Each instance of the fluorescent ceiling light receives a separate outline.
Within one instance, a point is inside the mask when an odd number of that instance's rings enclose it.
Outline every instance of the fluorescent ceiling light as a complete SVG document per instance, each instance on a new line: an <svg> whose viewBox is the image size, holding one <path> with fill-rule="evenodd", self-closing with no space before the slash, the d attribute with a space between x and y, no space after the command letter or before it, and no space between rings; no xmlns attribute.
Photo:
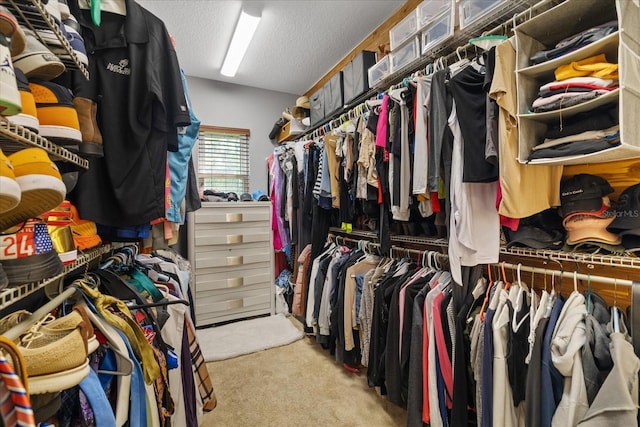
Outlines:
<svg viewBox="0 0 640 427"><path fill-rule="evenodd" d="M220 72L221 74L232 78L236 73L243 58L254 35L260 20L262 16L254 16L250 15L243 10L240 16Z"/></svg>

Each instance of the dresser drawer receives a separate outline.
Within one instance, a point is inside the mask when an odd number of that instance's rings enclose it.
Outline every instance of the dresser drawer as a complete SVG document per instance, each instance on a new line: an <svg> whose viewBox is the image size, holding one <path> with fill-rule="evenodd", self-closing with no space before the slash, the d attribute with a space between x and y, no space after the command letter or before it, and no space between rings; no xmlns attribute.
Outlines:
<svg viewBox="0 0 640 427"><path fill-rule="evenodd" d="M254 222L256 223L230 224L225 224L222 226L219 224L198 224L194 232L193 241L196 247L211 245L221 245L247 243L262 242L269 243L272 231L268 223Z"/></svg>
<svg viewBox="0 0 640 427"><path fill-rule="evenodd" d="M195 212L195 220L196 224L207 223L223 224L252 222L259 221L269 221L271 207L269 203L262 203L259 205L253 202L220 204L212 207L205 207Z"/></svg>
<svg viewBox="0 0 640 427"><path fill-rule="evenodd" d="M203 315L213 315L221 313L227 314L234 311L239 312L264 308L269 308L271 295L269 288L257 288L238 292L219 293L215 295L204 296L200 296L196 299L195 306L196 315L199 317Z"/></svg>
<svg viewBox="0 0 640 427"><path fill-rule="evenodd" d="M247 244L242 244L222 246L199 246L195 256L195 268L198 270L205 268L231 266L240 266L270 261L272 257L272 249L263 243L249 243Z"/></svg>
<svg viewBox="0 0 640 427"><path fill-rule="evenodd" d="M232 289L240 290L260 284L266 287L270 286L274 281L271 276L269 263L262 263L258 264L252 264L250 268L237 268L229 267L214 269L202 269L197 270L195 276L196 290L198 297L203 296L209 291L218 291Z"/></svg>

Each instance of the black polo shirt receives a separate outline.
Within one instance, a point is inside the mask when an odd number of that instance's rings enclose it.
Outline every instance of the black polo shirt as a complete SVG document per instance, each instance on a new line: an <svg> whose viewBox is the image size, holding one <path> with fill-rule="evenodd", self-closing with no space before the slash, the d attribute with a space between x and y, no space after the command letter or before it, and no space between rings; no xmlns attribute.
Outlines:
<svg viewBox="0 0 640 427"><path fill-rule="evenodd" d="M167 150L178 150L177 127L190 125L189 113L183 90L177 57L163 22L132 0L126 0L127 16L103 12L101 25L97 27L92 24L88 10L73 10L81 25L89 60L90 81L82 83L76 87L76 95L97 100L97 119L103 138L104 158L90 159L90 169L81 175L73 196L77 204L80 216L104 225L119 227L140 225L165 216L165 187Z"/></svg>

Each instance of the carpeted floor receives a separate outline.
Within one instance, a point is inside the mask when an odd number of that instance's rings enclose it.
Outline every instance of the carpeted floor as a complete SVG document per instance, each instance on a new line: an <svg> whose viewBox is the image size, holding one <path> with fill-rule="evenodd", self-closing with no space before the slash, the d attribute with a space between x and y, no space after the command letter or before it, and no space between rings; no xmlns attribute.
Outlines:
<svg viewBox="0 0 640 427"><path fill-rule="evenodd" d="M231 359L207 364L216 392L218 407L205 415L202 426L243 427L261 426L268 427L389 427L406 425L406 411L389 402L367 386L365 371L358 375L347 372L324 350L310 338L304 338L291 344ZM292 319L293 323L300 329L300 324Z"/></svg>

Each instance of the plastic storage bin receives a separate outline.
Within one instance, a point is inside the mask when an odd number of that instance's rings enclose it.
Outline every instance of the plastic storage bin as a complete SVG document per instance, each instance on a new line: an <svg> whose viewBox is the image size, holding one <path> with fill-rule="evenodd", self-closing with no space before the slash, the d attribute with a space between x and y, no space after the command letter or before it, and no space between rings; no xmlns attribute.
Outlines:
<svg viewBox="0 0 640 427"><path fill-rule="evenodd" d="M459 0L459 9L460 29L462 29L490 13L499 6L515 0Z"/></svg>
<svg viewBox="0 0 640 427"><path fill-rule="evenodd" d="M368 69L368 73L369 83L370 87L372 87L385 78L391 73L390 64L390 58L388 54L379 61L374 65Z"/></svg>
<svg viewBox="0 0 640 427"><path fill-rule="evenodd" d="M420 37L415 37L408 43L390 54L391 60L391 72L394 73L399 70L408 65L412 62L420 57Z"/></svg>
<svg viewBox="0 0 640 427"><path fill-rule="evenodd" d="M446 11L441 15L437 17L430 23L427 26L421 33L422 43L422 55L426 54L436 48L449 39L454 35L454 20L455 16L452 10Z"/></svg>
<svg viewBox="0 0 640 427"><path fill-rule="evenodd" d="M392 51L393 51L399 48L408 40L418 32L418 28L417 9L414 10L389 31L390 45Z"/></svg>
<svg viewBox="0 0 640 427"><path fill-rule="evenodd" d="M424 0L417 8L418 29L423 30L428 25L437 19L442 15L446 13L454 16L455 0ZM453 32L453 26L451 31Z"/></svg>

